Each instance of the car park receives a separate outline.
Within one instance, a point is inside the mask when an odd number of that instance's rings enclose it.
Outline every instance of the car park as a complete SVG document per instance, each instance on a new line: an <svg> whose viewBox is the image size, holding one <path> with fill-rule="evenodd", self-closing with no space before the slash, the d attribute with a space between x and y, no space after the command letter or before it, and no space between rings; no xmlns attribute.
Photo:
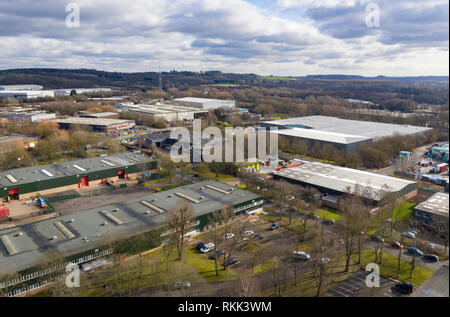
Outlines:
<svg viewBox="0 0 450 317"><path fill-rule="evenodd" d="M394 240L394 241L391 242L391 245L396 248L401 249L403 248L403 245L399 242Z"/></svg>
<svg viewBox="0 0 450 317"><path fill-rule="evenodd" d="M325 219L323 220L323 224L328 225L333 225L335 224L335 220L330 218L331 219Z"/></svg>
<svg viewBox="0 0 450 317"><path fill-rule="evenodd" d="M384 242L384 239L380 236L376 234L372 234L371 237L372 240L378 242Z"/></svg>
<svg viewBox="0 0 450 317"><path fill-rule="evenodd" d="M281 224L280 226L280 223L274 222L276 223L273 223L270 225L269 230L274 230L280 228Z"/></svg>
<svg viewBox="0 0 450 317"><path fill-rule="evenodd" d="M224 262L223 266L227 267L235 265L239 263L239 260L236 258L232 258L228 259L228 260Z"/></svg>
<svg viewBox="0 0 450 317"><path fill-rule="evenodd" d="M224 251L218 250L217 251L212 253L208 258L212 260L214 260L217 256L217 258L222 257L225 255Z"/></svg>
<svg viewBox="0 0 450 317"><path fill-rule="evenodd" d="M306 261L310 260L310 255L304 251L293 251L293 255L298 259L301 260Z"/></svg>
<svg viewBox="0 0 450 317"><path fill-rule="evenodd" d="M406 295L412 293L414 290L414 284L406 281L405 282L401 282L397 283L392 287L392 291Z"/></svg>
<svg viewBox="0 0 450 317"><path fill-rule="evenodd" d="M235 235L232 233L228 233L224 234L224 239L232 239Z"/></svg>
<svg viewBox="0 0 450 317"><path fill-rule="evenodd" d="M409 248L408 249L408 253L417 255L418 256L422 256L424 253L419 249L415 247L411 247Z"/></svg>
<svg viewBox="0 0 450 317"><path fill-rule="evenodd" d="M437 262L439 261L439 257L437 255L433 254L426 254L422 257L425 259L430 262Z"/></svg>
<svg viewBox="0 0 450 317"><path fill-rule="evenodd" d="M172 285L173 290L174 289L183 289L190 288L191 286L190 282L186 281L178 281L176 282Z"/></svg>
<svg viewBox="0 0 450 317"><path fill-rule="evenodd" d="M413 233L408 231L405 231L403 234L404 236L409 238L411 239L415 239L416 237L417 236Z"/></svg>
<svg viewBox="0 0 450 317"><path fill-rule="evenodd" d="M250 239L247 237L242 237L237 240L238 243L242 243L247 241Z"/></svg>
<svg viewBox="0 0 450 317"><path fill-rule="evenodd" d="M258 240L262 241L264 238L262 235L257 233L258 234L256 234L252 237Z"/></svg>

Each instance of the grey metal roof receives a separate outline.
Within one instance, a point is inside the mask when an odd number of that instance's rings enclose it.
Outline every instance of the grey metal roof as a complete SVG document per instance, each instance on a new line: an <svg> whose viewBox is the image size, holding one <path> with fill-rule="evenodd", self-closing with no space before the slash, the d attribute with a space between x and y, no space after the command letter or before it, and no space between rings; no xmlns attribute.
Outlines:
<svg viewBox="0 0 450 317"><path fill-rule="evenodd" d="M376 139L396 134L405 135L411 135L431 130L431 128L422 127L407 125L400 125L366 121L350 120L324 116L308 116L306 117L301 117L263 122L267 124L288 128L301 128L312 129L318 131L351 135L355 137L364 137Z"/></svg>
<svg viewBox="0 0 450 317"><path fill-rule="evenodd" d="M294 128L292 129L283 129L276 131L271 131L271 133L275 133L281 135L287 136L291 136L308 139L317 140L335 143L342 144L349 144L371 140L371 138L369 137L358 136L340 133L323 131L311 129Z"/></svg>
<svg viewBox="0 0 450 317"><path fill-rule="evenodd" d="M179 101L184 102L194 102L198 103L217 102L235 102L232 100L214 99L208 98L190 97L186 97L182 98L178 98L173 100L175 102Z"/></svg>
<svg viewBox="0 0 450 317"><path fill-rule="evenodd" d="M55 120L57 123L76 124L90 125L103 126L117 125L127 123L134 123L134 120L111 119L100 118L96 118L74 117L69 117L71 118L59 119Z"/></svg>
<svg viewBox="0 0 450 317"><path fill-rule="evenodd" d="M192 205L194 217L198 217L226 207L229 207L248 202L257 206L257 200L261 201L261 196L220 182L212 181L205 181L198 183L176 188L116 204L109 205L98 208L76 212L71 214L41 221L30 225L0 230L0 237L7 236L16 253L11 255L0 240L0 270L22 270L37 265L44 257L44 249L53 248L67 255L77 254L98 247L109 238L125 238L154 229L166 223L169 217L167 212L173 209L179 200L184 200ZM57 227L58 222L72 234L73 238L68 238L67 231ZM143 201L156 208L152 209L141 203ZM116 220L122 224L117 224Z"/></svg>
<svg viewBox="0 0 450 317"><path fill-rule="evenodd" d="M141 163L153 161L148 155L137 153L125 152L113 156L101 157L96 157L78 160L29 167L16 169L0 172L0 187L9 187L15 185L20 185L48 179L51 178L57 178L76 175L87 172L91 172L105 170L115 167L124 167Z"/></svg>
<svg viewBox="0 0 450 317"><path fill-rule="evenodd" d="M449 216L449 193L445 192L440 192L431 196L430 198L416 206L415 209L425 211L431 213L436 214L447 217Z"/></svg>
<svg viewBox="0 0 450 317"><path fill-rule="evenodd" d="M288 168L273 172L273 174L278 176L325 188L344 193L349 186L353 190L357 187L371 189L373 193L373 197L367 197L375 200L379 200L384 192L397 192L403 189L410 184L416 184L415 182L402 179L369 172L335 166L318 162L310 162L299 160L294 160L302 163L300 167Z"/></svg>

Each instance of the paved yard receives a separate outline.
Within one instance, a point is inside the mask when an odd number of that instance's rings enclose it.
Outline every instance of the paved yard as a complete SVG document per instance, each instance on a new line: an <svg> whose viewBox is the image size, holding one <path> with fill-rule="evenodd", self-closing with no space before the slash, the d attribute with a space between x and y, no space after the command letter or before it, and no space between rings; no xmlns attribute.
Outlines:
<svg viewBox="0 0 450 317"><path fill-rule="evenodd" d="M367 287L365 282L367 273L364 271L359 271L332 288L328 291L332 296L337 297L398 297L403 296L397 293L392 292L391 287L395 285L396 282L393 280L380 277L380 287L376 288L377 287L371 288Z"/></svg>

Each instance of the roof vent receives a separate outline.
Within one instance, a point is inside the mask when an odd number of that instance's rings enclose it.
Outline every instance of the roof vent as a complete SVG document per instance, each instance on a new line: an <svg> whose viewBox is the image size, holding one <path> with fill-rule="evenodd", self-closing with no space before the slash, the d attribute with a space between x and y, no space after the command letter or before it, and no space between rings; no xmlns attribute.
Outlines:
<svg viewBox="0 0 450 317"><path fill-rule="evenodd" d="M23 235L23 232L20 232L18 233L14 236L19 237Z"/></svg>
<svg viewBox="0 0 450 317"><path fill-rule="evenodd" d="M57 240L57 236L53 236L49 239L52 240Z"/></svg>
<svg viewBox="0 0 450 317"><path fill-rule="evenodd" d="M156 202L157 200L157 198L155 198L151 201Z"/></svg>
<svg viewBox="0 0 450 317"><path fill-rule="evenodd" d="M108 222L106 221L101 224L104 226L108 225Z"/></svg>

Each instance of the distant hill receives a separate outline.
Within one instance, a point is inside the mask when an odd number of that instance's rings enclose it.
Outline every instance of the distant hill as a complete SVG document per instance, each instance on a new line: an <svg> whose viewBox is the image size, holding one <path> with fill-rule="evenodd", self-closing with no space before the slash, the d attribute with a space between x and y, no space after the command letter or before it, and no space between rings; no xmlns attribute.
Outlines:
<svg viewBox="0 0 450 317"><path fill-rule="evenodd" d="M155 72L150 72L128 73L100 71L92 69L58 69L32 68L30 69L15 69L0 71L0 85L13 84L36 84L43 85L46 89L67 88L104 87L119 88L132 88L151 89L159 86L159 73ZM259 76L252 74L234 74L222 73L218 71L204 72L198 72L173 71L161 73L163 87L169 88L179 87L186 84L192 86L221 84L250 85L256 81Z"/></svg>
<svg viewBox="0 0 450 317"><path fill-rule="evenodd" d="M355 75L346 75L332 74L330 75L311 75L304 77L311 79L323 79L346 80L385 80L407 82L441 82L439 83L449 82L449 76L422 76L400 77L379 76L373 77L367 77Z"/></svg>
<svg viewBox="0 0 450 317"><path fill-rule="evenodd" d="M336 85L340 81L394 81L407 84L412 83L448 83L448 76L391 77L382 76L372 77L367 77L355 75L316 75L292 77L262 76L251 74L223 73L219 71L193 72L185 71L161 72L162 84L164 88L182 88L186 85L191 86L209 85L217 87L258 86L268 87L323 88L321 83L317 83L316 80L336 81ZM43 85L46 89L69 88L103 87L133 89L151 89L159 86L159 72L140 72L130 73L101 71L93 69L64 69L30 68L28 69L13 69L0 71L0 85L15 84L34 84Z"/></svg>

